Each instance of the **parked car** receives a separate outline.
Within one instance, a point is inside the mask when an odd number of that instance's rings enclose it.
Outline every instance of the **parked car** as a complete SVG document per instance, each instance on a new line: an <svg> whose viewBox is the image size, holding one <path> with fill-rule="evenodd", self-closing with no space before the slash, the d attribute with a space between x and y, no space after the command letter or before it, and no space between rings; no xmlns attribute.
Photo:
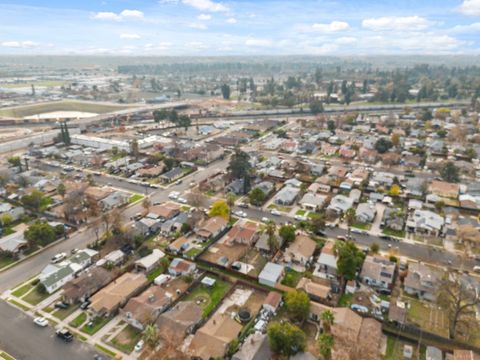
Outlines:
<svg viewBox="0 0 480 360"><path fill-rule="evenodd" d="M144 340L141 340L135 345L134 350L136 352L140 352L143 348L144 344Z"/></svg>
<svg viewBox="0 0 480 360"><path fill-rule="evenodd" d="M80 309L85 310L90 306L91 302L90 300L88 300L84 301L80 306Z"/></svg>
<svg viewBox="0 0 480 360"><path fill-rule="evenodd" d="M188 203L187 199L183 198L184 197L180 197L176 200L179 202L183 204L187 204Z"/></svg>
<svg viewBox="0 0 480 360"><path fill-rule="evenodd" d="M58 263L64 260L66 257L67 256L66 253L59 253L52 257L51 262L52 264Z"/></svg>
<svg viewBox="0 0 480 360"><path fill-rule="evenodd" d="M236 210L233 214L239 217L244 218L248 215L244 212L239 210L237 212Z"/></svg>
<svg viewBox="0 0 480 360"><path fill-rule="evenodd" d="M270 219L266 217L262 217L261 221L265 223L269 222L270 220Z"/></svg>
<svg viewBox="0 0 480 360"><path fill-rule="evenodd" d="M294 219L298 221L306 221L307 219L308 218L304 215L300 215L298 214L294 216Z"/></svg>
<svg viewBox="0 0 480 360"><path fill-rule="evenodd" d="M47 319L43 317L36 317L33 321L35 324L41 327L45 327L49 324Z"/></svg>
<svg viewBox="0 0 480 360"><path fill-rule="evenodd" d="M183 181L181 180L177 180L179 181L176 181L175 185L178 185L182 184Z"/></svg>
<svg viewBox="0 0 480 360"><path fill-rule="evenodd" d="M273 215L278 216L282 215L281 214L278 210L274 209L272 209L270 213Z"/></svg>
<svg viewBox="0 0 480 360"><path fill-rule="evenodd" d="M58 309L67 309L69 306L69 304L60 301L60 302L55 303L54 307Z"/></svg>
<svg viewBox="0 0 480 360"><path fill-rule="evenodd" d="M238 207L245 208L249 208L249 207L248 203L242 202L238 204Z"/></svg>
<svg viewBox="0 0 480 360"><path fill-rule="evenodd" d="M479 273L480 273L480 266L474 266L473 269L474 272Z"/></svg>
<svg viewBox="0 0 480 360"><path fill-rule="evenodd" d="M73 335L68 329L64 328L63 328L56 331L56 335L61 339L66 342L70 342L73 341Z"/></svg>

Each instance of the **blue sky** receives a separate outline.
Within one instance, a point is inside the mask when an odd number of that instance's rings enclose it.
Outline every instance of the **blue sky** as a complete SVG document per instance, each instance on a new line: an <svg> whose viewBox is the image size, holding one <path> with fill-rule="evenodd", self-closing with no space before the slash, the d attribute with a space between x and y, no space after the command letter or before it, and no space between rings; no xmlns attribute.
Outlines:
<svg viewBox="0 0 480 360"><path fill-rule="evenodd" d="M12 3L0 2L0 54L62 54L169 55L297 55L301 54L324 55L421 54L480 54L480 0L299 0L295 1L259 0L220 1L214 0L117 0L19 1Z"/></svg>

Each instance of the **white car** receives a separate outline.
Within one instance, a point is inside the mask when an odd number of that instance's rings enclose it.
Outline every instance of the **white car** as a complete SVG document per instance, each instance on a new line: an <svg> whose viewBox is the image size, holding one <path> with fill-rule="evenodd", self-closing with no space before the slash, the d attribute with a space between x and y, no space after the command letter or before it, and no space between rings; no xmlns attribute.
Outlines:
<svg viewBox="0 0 480 360"><path fill-rule="evenodd" d="M242 218L244 218L248 215L245 212L241 211L235 211L234 214L235 215Z"/></svg>
<svg viewBox="0 0 480 360"><path fill-rule="evenodd" d="M278 216L282 215L281 214L278 210L274 209L272 209L270 213L273 215Z"/></svg>
<svg viewBox="0 0 480 360"><path fill-rule="evenodd" d="M356 228L351 228L351 233L360 234L369 234L364 230L363 230Z"/></svg>
<svg viewBox="0 0 480 360"><path fill-rule="evenodd" d="M262 217L261 221L265 223L267 223L271 220L270 219L266 217Z"/></svg>
<svg viewBox="0 0 480 360"><path fill-rule="evenodd" d="M60 253L56 254L56 255L52 257L51 262L52 263L54 264L60 262L65 259L67 255L65 254L67 253Z"/></svg>
<svg viewBox="0 0 480 360"><path fill-rule="evenodd" d="M297 215L294 216L294 219L300 221L306 221L307 219L307 217L306 216L297 214Z"/></svg>
<svg viewBox="0 0 480 360"><path fill-rule="evenodd" d="M179 197L179 193L177 192L172 192L167 196L171 199L177 199Z"/></svg>
<svg viewBox="0 0 480 360"><path fill-rule="evenodd" d="M144 345L144 340L141 340L135 345L134 350L136 352L140 352L142 349Z"/></svg>
<svg viewBox="0 0 480 360"><path fill-rule="evenodd" d="M43 317L38 317L33 320L33 321L35 324L41 327L45 327L49 324L47 319Z"/></svg>
<svg viewBox="0 0 480 360"><path fill-rule="evenodd" d="M176 200L179 202L183 204L187 204L188 203L187 199L180 197Z"/></svg>

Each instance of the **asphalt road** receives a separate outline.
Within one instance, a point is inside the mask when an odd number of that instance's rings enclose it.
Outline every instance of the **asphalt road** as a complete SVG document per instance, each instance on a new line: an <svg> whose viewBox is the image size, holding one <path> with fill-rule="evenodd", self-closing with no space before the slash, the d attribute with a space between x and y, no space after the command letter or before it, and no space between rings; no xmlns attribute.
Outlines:
<svg viewBox="0 0 480 360"><path fill-rule="evenodd" d="M91 346L74 339L73 342L68 344L57 338L52 327L41 328L34 324L31 317L16 309L4 302L0 301L0 317L1 321L0 332L0 349L15 357L18 360L92 360L96 353ZM107 357L102 354L103 358Z"/></svg>

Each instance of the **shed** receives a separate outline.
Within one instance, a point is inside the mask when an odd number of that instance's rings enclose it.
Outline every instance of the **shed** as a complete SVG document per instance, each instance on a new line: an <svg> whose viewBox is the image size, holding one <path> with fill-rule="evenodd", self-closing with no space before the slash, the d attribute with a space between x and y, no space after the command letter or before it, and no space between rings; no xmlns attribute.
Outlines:
<svg viewBox="0 0 480 360"><path fill-rule="evenodd" d="M265 266L259 275L258 279L260 284L267 285L272 287L276 286L275 285L279 280L282 276L284 271L284 267L281 265L270 262L265 265Z"/></svg>

